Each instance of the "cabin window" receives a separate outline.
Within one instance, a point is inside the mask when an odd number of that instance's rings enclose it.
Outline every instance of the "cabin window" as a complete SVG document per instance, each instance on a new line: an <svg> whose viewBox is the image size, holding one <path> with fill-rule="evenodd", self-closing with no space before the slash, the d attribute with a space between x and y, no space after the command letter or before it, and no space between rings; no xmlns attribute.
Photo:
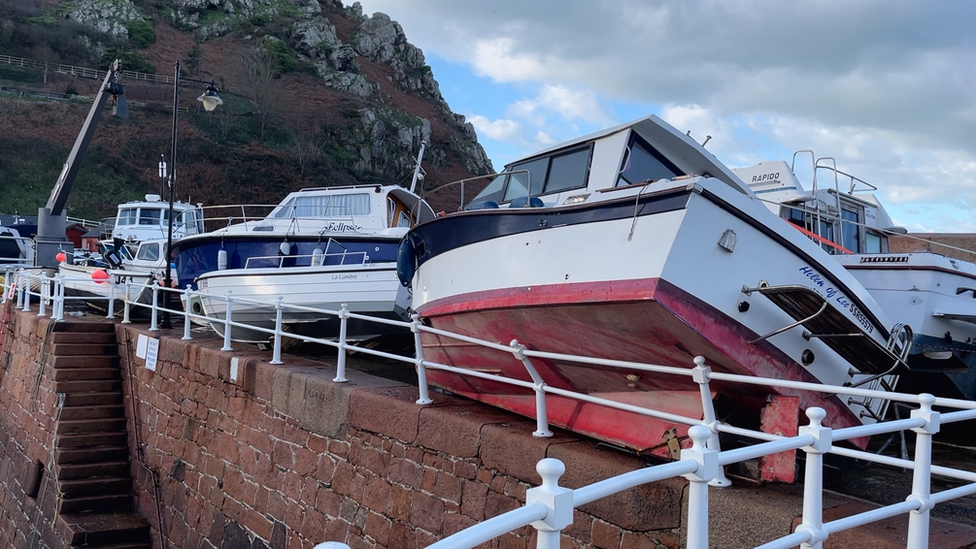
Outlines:
<svg viewBox="0 0 976 549"><path fill-rule="evenodd" d="M367 215L371 212L370 203L370 195L366 193L319 196L296 196L280 207L274 218L288 218L292 217L301 218L344 217L363 215Z"/></svg>
<svg viewBox="0 0 976 549"><path fill-rule="evenodd" d="M116 225L124 226L127 225L133 225L137 224L138 214L138 209L128 209L121 209L117 216L117 220Z"/></svg>
<svg viewBox="0 0 976 549"><path fill-rule="evenodd" d="M633 133L615 186L622 186L661 179L672 179L684 173L653 148L642 138Z"/></svg>
<svg viewBox="0 0 976 549"><path fill-rule="evenodd" d="M860 252L859 240L860 242L859 215L857 211L846 208L842 208L841 216L842 222L842 235L843 239L842 246L848 250L856 253Z"/></svg>
<svg viewBox="0 0 976 549"><path fill-rule="evenodd" d="M806 215L804 211L800 209L794 208L787 208L786 211L785 219L789 222L797 226L802 228L807 229L806 219Z"/></svg>
<svg viewBox="0 0 976 549"><path fill-rule="evenodd" d="M404 211L400 211L397 222L397 227L410 227L412 223L412 220L408 214Z"/></svg>
<svg viewBox="0 0 976 549"><path fill-rule="evenodd" d="M589 163L589 147L563 155L553 157L543 193L549 194L571 189L586 187Z"/></svg>
<svg viewBox="0 0 976 549"><path fill-rule="evenodd" d="M883 253L882 245L883 239L881 235L867 229L865 236L865 253Z"/></svg>
<svg viewBox="0 0 976 549"><path fill-rule="evenodd" d="M150 244L146 244L139 248L138 252L137 259L149 261L158 261L160 257L160 244L152 243Z"/></svg>
<svg viewBox="0 0 976 549"><path fill-rule="evenodd" d="M546 182L546 174L549 161L549 158L542 158L530 162L512 167L513 172L509 177L508 184L505 192L503 201L508 202L515 198L519 197L530 196L529 190L531 186L531 195L536 196L542 193L542 189Z"/></svg>
<svg viewBox="0 0 976 549"><path fill-rule="evenodd" d="M138 224L141 225L154 225L156 226L161 225L162 215L162 210L156 209L141 209Z"/></svg>
<svg viewBox="0 0 976 549"><path fill-rule="evenodd" d="M392 197L388 196L387 201L388 208L387 219L391 220L395 219L396 206L396 202L394 201Z"/></svg>

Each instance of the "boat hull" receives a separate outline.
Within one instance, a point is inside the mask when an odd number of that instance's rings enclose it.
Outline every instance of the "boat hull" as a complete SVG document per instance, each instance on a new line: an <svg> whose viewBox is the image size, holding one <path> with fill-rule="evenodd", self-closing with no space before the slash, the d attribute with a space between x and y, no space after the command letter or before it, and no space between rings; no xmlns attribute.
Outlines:
<svg viewBox="0 0 976 549"><path fill-rule="evenodd" d="M151 283L154 273L130 271L107 271L101 268L90 266L61 264L58 271L64 278L65 295L69 297L86 298L85 302L88 306L100 311L107 312L110 297L114 299L113 310L118 315L123 313L125 305L126 281L129 285L129 301L143 305L152 305L152 290ZM130 316L138 318L151 316L150 308L138 306L130 306ZM111 281L97 281L92 275L97 271L110 273Z"/></svg>
<svg viewBox="0 0 976 549"><path fill-rule="evenodd" d="M282 304L282 324L285 331L318 338L333 338L339 335L340 321L337 316L316 311L298 310L288 305L337 311L345 304L350 312L392 320L405 320L409 303L409 292L397 281L394 263L357 265L338 265L314 267L293 267L278 269L234 269L207 273L198 278L200 304L205 315L221 321L226 320L227 294L231 292L231 317L233 322L245 324L269 331L256 330L240 326L231 326L231 336L235 341L262 343L272 338L277 316L276 305L280 297ZM347 319L347 337L356 338L406 332L405 328L356 319ZM211 326L223 337L224 322L211 322Z"/></svg>
<svg viewBox="0 0 976 549"><path fill-rule="evenodd" d="M804 338L805 327L795 326L765 339L760 336L794 325L797 319L753 289L765 284L801 287L822 298L850 323L865 322L863 337L883 341L887 336L878 321L869 321L860 310L878 309L871 297L817 247L792 235L793 230L776 231L740 213L716 196L676 189L683 198L662 194L657 205L640 210L630 198L626 216L612 213L613 205L597 206L577 224L564 208L530 212L472 212L470 225L477 234L469 240L434 221L412 230L414 246L431 252L419 266L413 279L415 308L432 327L504 344L515 340L535 350L690 368L695 356L703 356L713 370L761 377L842 385L866 376L821 338ZM700 394L690 378L672 379L662 375L532 359L546 385L701 418ZM687 426L549 395L546 403L551 424L642 451L661 449L672 428L681 438ZM801 407L825 407L834 428L873 420L860 417L865 407L833 397L759 386L750 389L713 382L712 389L735 408L757 418L768 394L799 395ZM424 357L435 362L529 381L522 364L509 354L424 334ZM529 390L431 368L430 382L445 389L529 416L535 416L534 398ZM728 231L735 234L738 243L725 247L719 245ZM531 216L527 223L505 217ZM544 228L513 232L519 226Z"/></svg>

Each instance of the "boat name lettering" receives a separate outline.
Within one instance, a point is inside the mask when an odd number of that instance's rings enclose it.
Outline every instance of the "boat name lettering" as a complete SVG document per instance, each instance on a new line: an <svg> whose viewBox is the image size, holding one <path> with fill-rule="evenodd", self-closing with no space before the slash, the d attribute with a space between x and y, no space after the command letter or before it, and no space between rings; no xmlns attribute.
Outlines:
<svg viewBox="0 0 976 549"><path fill-rule="evenodd" d="M809 266L804 266L798 270L805 275L817 286L822 288L825 284L824 279Z"/></svg>
<svg viewBox="0 0 976 549"><path fill-rule="evenodd" d="M861 325L866 333L871 334L873 333L873 326L872 324L865 314L860 311L853 303L850 303L849 309L854 317Z"/></svg>
<svg viewBox="0 0 976 549"><path fill-rule="evenodd" d="M780 177L780 172L771 172L759 175L754 175L751 182L753 183L771 181L778 181Z"/></svg>
<svg viewBox="0 0 976 549"><path fill-rule="evenodd" d="M333 274L332 276L332 280L342 280L355 279L359 278L357 274Z"/></svg>
<svg viewBox="0 0 976 549"><path fill-rule="evenodd" d="M361 226L353 225L345 223L331 222L325 227L325 231L334 232L361 232L362 228Z"/></svg>

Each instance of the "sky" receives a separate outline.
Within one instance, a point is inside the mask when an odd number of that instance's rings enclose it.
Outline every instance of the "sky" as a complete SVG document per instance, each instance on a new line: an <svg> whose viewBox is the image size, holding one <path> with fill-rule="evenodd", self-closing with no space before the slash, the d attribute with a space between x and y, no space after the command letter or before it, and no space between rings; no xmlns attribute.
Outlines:
<svg viewBox="0 0 976 549"><path fill-rule="evenodd" d="M610 126L655 114L702 143L721 161L734 168L771 160L791 161L794 151L811 148L817 157L834 157L838 169L871 183L894 221L912 232L976 232L976 42L976 3L960 0L925 2L902 0L680 0L360 0L364 14L385 13L401 25L410 43L422 49L444 96L453 111L467 117L497 171L511 161L547 147Z"/></svg>

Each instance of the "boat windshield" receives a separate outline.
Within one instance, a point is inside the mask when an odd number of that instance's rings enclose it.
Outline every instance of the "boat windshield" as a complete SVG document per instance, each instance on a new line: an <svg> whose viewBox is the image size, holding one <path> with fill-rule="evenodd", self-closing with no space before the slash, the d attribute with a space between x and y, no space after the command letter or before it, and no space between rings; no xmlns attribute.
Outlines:
<svg viewBox="0 0 976 549"><path fill-rule="evenodd" d="M306 196L296 196L279 206L273 217L278 218L306 218L343 217L367 215L371 212L370 194L366 193L357 193L353 194Z"/></svg>
<svg viewBox="0 0 976 549"><path fill-rule="evenodd" d="M586 186L591 151L592 147L588 145L567 151L558 151L550 155L511 165L494 179L473 199L472 203L491 201L499 203L506 203L520 197L546 195Z"/></svg>

